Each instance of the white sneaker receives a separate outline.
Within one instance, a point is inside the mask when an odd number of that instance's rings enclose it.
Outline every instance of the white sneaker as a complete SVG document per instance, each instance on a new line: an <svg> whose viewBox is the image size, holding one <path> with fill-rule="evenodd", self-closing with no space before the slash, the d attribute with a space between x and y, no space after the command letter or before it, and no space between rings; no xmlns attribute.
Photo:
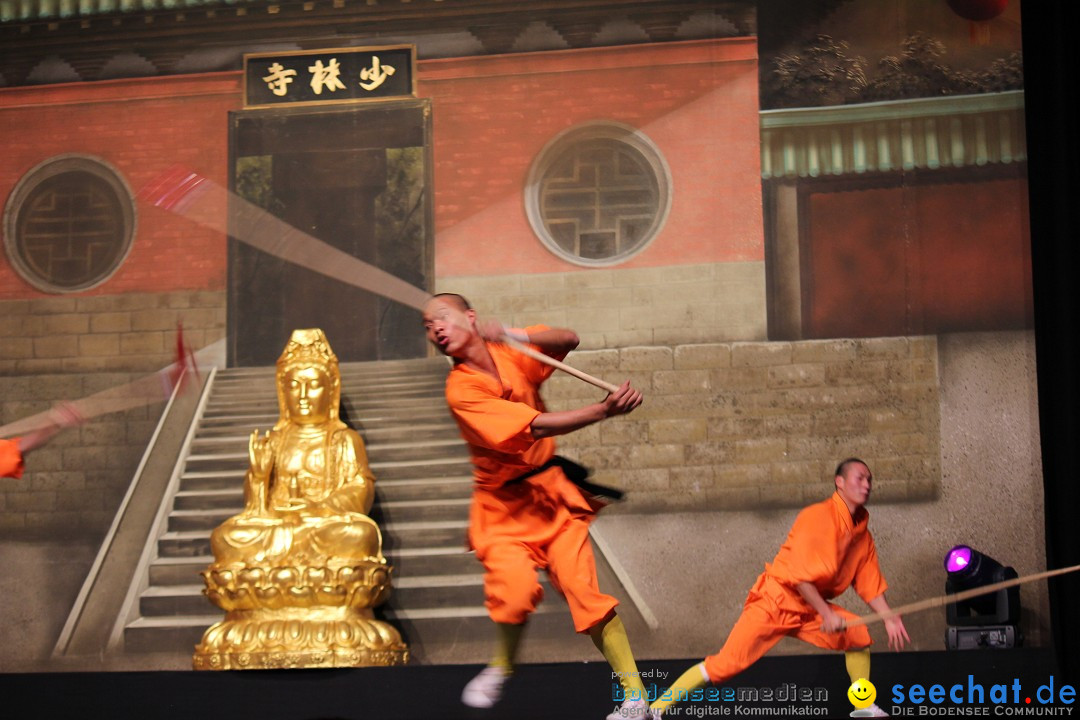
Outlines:
<svg viewBox="0 0 1080 720"><path fill-rule="evenodd" d="M630 718L641 720L652 720L659 717L650 711L649 704L647 700L641 698L625 699L621 706L608 715L606 720L623 720Z"/></svg>
<svg viewBox="0 0 1080 720"><path fill-rule="evenodd" d="M867 717L886 718L890 716L878 706L876 704L872 704L865 708L856 710L855 710L850 713L850 717Z"/></svg>
<svg viewBox="0 0 1080 720"><path fill-rule="evenodd" d="M465 686L461 698L462 703L469 707L485 709L491 708L500 700L505 682L511 676L501 667L486 667Z"/></svg>

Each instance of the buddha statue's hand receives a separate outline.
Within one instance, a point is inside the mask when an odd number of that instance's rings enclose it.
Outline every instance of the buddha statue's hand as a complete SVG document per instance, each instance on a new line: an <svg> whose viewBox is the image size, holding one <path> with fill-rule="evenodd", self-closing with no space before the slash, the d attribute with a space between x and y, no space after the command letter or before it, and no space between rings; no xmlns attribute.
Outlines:
<svg viewBox="0 0 1080 720"><path fill-rule="evenodd" d="M283 516L289 519L298 521L305 515L311 514L310 512L311 504L303 499L297 498L291 498L285 503L280 505L276 508Z"/></svg>
<svg viewBox="0 0 1080 720"><path fill-rule="evenodd" d="M274 464L274 449L269 438L269 430L262 437L257 429L252 432L249 442L250 473L261 480L268 480Z"/></svg>

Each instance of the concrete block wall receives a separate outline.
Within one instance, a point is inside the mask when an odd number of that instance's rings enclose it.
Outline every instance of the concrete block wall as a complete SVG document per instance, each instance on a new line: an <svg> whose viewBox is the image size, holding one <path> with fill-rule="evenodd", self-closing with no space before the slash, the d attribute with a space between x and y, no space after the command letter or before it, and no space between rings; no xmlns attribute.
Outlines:
<svg viewBox="0 0 1080 720"><path fill-rule="evenodd" d="M223 337L225 326L225 293L221 291L177 291L166 293L136 293L113 295L69 295L0 301L0 375L29 375L85 372L154 371L174 361L177 324L183 324L185 340L195 351Z"/></svg>
<svg viewBox="0 0 1080 720"><path fill-rule="evenodd" d="M119 295L66 296L0 301L0 426L46 410L57 402L78 399L125 384L168 365L174 360L177 322L183 323L185 338L194 351L225 336L225 294L219 290L159 293L135 293ZM95 418L78 428L69 429L26 457L26 472L21 480L0 479L0 538L98 539L104 534L147 446L165 403Z"/></svg>
<svg viewBox="0 0 1080 720"><path fill-rule="evenodd" d="M764 263L760 262L723 262L710 264L676 265L630 269L604 269L550 273L447 277L437 280L438 292L456 292L467 297L480 314L493 316L512 328L538 324L573 328L581 336L581 349L595 349L742 340L765 340L766 332Z"/></svg>
<svg viewBox="0 0 1080 720"><path fill-rule="evenodd" d="M727 510L801 506L827 496L837 461L852 455L864 458L875 473L875 502L929 501L937 496L941 483L940 396L936 337L901 337L852 340L712 343L575 351L566 362L615 384L627 378L646 395L643 405L630 415L609 420L559 439L562 452L592 468L598 481L630 491L634 502L619 507L634 511ZM558 372L544 387L549 410L566 409L602 398L602 391Z"/></svg>

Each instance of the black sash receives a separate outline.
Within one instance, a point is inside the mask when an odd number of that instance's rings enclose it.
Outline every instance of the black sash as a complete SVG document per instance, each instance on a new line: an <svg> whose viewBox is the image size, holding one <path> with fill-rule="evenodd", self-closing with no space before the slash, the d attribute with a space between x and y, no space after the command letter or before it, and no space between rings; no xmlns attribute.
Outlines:
<svg viewBox="0 0 1080 720"><path fill-rule="evenodd" d="M587 495L606 503L621 501L625 495L623 491L587 481L590 474L589 469L573 461L559 455L555 455L541 466L526 472L506 482L505 485L510 485L524 480L554 467L559 467L570 481L582 490Z"/></svg>

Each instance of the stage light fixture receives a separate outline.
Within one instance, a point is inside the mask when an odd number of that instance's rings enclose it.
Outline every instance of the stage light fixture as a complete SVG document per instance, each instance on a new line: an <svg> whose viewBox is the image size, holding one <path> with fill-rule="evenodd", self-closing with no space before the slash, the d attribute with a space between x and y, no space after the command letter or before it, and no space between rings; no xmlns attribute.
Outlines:
<svg viewBox="0 0 1080 720"><path fill-rule="evenodd" d="M946 647L952 649L1006 648L1021 644L1022 638L1019 630L1020 608L1019 587L1011 587L958 602L946 604ZM992 584L1017 577L1015 570L966 545L957 545L949 550L943 560L947 575L945 586L946 593L951 594Z"/></svg>

